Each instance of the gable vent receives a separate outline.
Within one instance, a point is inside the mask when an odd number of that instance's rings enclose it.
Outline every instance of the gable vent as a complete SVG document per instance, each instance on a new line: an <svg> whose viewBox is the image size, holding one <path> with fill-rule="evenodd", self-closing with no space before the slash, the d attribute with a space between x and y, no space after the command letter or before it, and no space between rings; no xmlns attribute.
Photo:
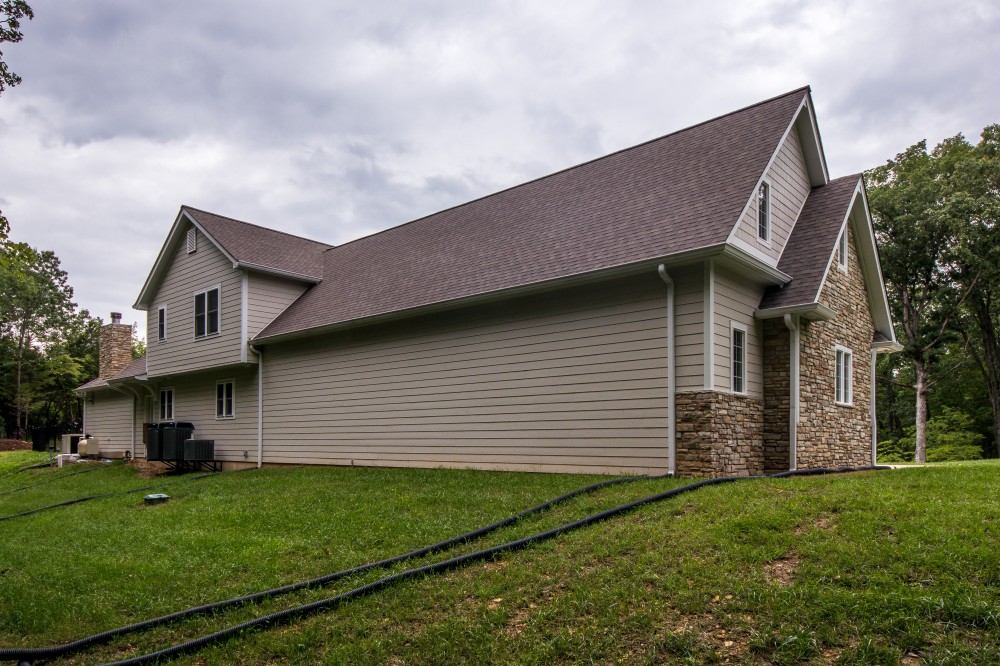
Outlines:
<svg viewBox="0 0 1000 666"><path fill-rule="evenodd" d="M196 251L197 247L197 229L190 229L187 233L187 253L192 253Z"/></svg>

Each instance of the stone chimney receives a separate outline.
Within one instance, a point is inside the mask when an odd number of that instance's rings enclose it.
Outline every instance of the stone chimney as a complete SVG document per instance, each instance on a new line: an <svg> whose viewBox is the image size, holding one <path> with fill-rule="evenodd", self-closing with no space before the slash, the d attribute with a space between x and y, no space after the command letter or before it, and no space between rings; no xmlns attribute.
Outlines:
<svg viewBox="0 0 1000 666"><path fill-rule="evenodd" d="M99 348L99 379L107 379L114 377L131 364L132 360L131 350L132 326L121 323L121 313L111 312L111 323L103 326L100 331Z"/></svg>

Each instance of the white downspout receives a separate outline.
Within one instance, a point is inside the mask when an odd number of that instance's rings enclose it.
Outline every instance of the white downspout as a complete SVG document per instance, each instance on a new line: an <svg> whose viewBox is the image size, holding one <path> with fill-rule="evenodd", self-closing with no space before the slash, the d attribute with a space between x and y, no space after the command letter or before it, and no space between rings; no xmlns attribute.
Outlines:
<svg viewBox="0 0 1000 666"><path fill-rule="evenodd" d="M789 370L790 390L789 437L789 470L797 470L797 427L799 422L800 382L800 372L799 368L800 356L800 344L799 317L788 314L784 314L784 322L790 333L790 366Z"/></svg>
<svg viewBox="0 0 1000 666"><path fill-rule="evenodd" d="M872 349L871 354L870 385L870 411L871 425L872 447L872 457L871 462L872 466L877 465L877 421L876 398L876 367L877 351Z"/></svg>
<svg viewBox="0 0 1000 666"><path fill-rule="evenodd" d="M658 269L658 274L667 287L667 383L668 450L668 471L671 476L676 475L676 423L675 400L676 387L675 348L675 285L666 270L664 264L659 264Z"/></svg>
<svg viewBox="0 0 1000 666"><path fill-rule="evenodd" d="M264 360L262 350L258 349L252 344L248 342L246 346L257 355L258 361L258 422L257 445L257 468L262 468L263 442L263 384Z"/></svg>

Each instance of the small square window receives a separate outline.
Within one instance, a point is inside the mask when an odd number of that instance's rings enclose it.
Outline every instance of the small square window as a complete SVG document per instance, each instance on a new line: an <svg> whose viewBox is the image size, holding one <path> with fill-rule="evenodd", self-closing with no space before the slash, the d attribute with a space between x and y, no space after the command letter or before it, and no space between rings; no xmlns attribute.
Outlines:
<svg viewBox="0 0 1000 666"><path fill-rule="evenodd" d="M228 381L217 383L216 404L216 419L232 418L235 416L234 403L234 381Z"/></svg>
<svg viewBox="0 0 1000 666"><path fill-rule="evenodd" d="M757 199L758 229L758 238L762 241L769 242L770 236L770 185L765 181L760 184Z"/></svg>

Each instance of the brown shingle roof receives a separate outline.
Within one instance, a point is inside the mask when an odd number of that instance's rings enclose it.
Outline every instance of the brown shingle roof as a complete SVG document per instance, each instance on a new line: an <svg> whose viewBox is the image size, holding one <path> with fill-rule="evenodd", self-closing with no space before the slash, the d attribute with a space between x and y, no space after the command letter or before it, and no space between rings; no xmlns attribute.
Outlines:
<svg viewBox="0 0 1000 666"><path fill-rule="evenodd" d="M325 251L323 281L312 288L257 335L259 339L297 332L643 261L725 242L754 188L809 90L804 88L660 138Z"/></svg>
<svg viewBox="0 0 1000 666"><path fill-rule="evenodd" d="M778 269L792 276L793 280L782 288L772 287L767 291L760 305L761 309L785 307L815 303L832 254L837 243L841 227L848 212L861 175L856 174L832 180L826 185L813 188L804 206L788 240L778 264Z"/></svg>
<svg viewBox="0 0 1000 666"><path fill-rule="evenodd" d="M146 355L132 361L126 368L110 379L115 380L135 377L146 373ZM108 385L108 379L97 378L77 388L76 391L85 390L104 387Z"/></svg>
<svg viewBox="0 0 1000 666"><path fill-rule="evenodd" d="M322 253L333 246L234 219L217 215L187 206L181 206L183 210L200 225L233 257L242 264L319 279L323 276Z"/></svg>

